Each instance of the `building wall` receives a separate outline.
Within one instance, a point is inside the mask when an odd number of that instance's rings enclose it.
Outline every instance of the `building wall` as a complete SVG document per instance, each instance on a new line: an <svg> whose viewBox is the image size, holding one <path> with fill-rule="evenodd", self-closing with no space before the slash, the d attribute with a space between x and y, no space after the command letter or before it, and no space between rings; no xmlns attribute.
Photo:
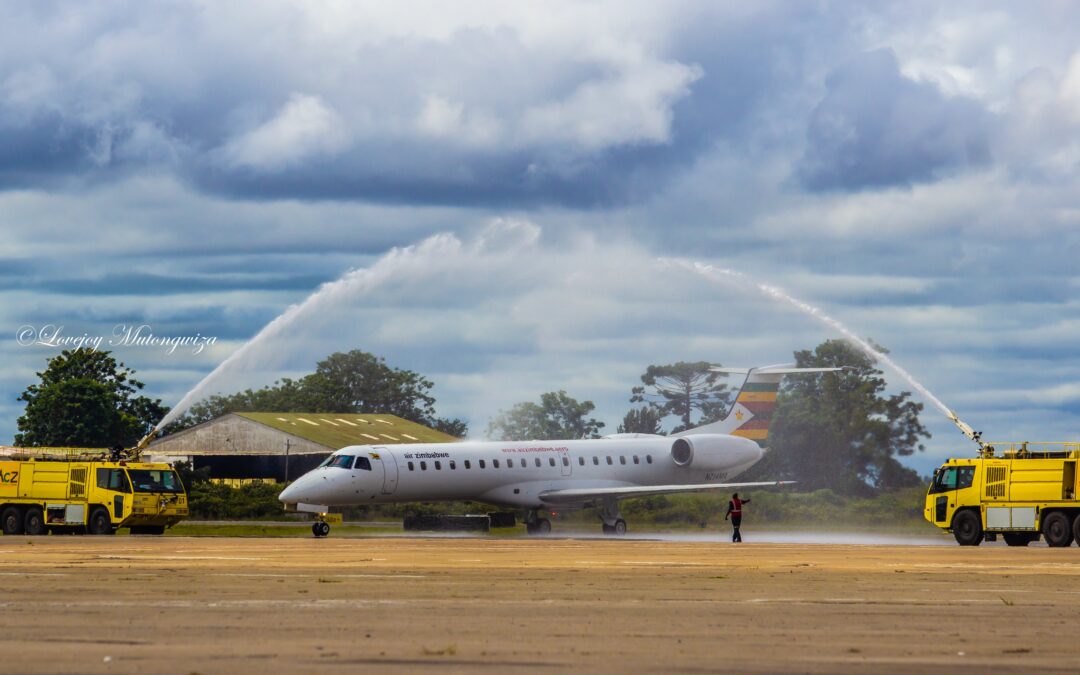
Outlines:
<svg viewBox="0 0 1080 675"><path fill-rule="evenodd" d="M287 458L282 455L198 456L192 457L194 469L209 467L211 478L235 480L248 479L259 479L277 483L283 483L292 481L318 466L330 453L316 454L291 455Z"/></svg>

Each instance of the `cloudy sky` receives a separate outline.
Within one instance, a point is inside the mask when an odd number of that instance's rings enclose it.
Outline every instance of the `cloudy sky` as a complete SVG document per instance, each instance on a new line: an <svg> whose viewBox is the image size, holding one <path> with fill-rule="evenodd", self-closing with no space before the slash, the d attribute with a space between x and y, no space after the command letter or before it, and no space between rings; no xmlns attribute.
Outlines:
<svg viewBox="0 0 1080 675"><path fill-rule="evenodd" d="M498 409L556 388L593 401L612 431L627 408L629 391L647 364L706 359L734 366L776 363L833 336L825 327L744 287L715 283L665 259L703 260L785 288L890 349L898 361L977 428L999 439L1080 440L1080 9L1073 2L1006 3L619 2L584 3L294 2L222 3L110 2L0 2L0 308L9 338L0 341L0 443L15 434L20 394L57 348L20 340L20 328L111 338L120 326L147 325L156 336L214 336L202 353L123 344L114 351L170 406L271 320L328 282L347 275L211 384L225 392L309 371L318 359L338 349L365 348L435 380L440 414L467 417L478 432ZM924 417L935 436L912 464L924 472L946 455L973 449L929 408ZM894 391L908 387L889 373Z"/></svg>

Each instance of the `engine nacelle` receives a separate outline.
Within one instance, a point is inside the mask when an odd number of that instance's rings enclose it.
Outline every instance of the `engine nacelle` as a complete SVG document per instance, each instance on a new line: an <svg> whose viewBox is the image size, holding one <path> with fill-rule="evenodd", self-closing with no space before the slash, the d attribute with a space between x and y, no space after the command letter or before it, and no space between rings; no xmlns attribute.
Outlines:
<svg viewBox="0 0 1080 675"><path fill-rule="evenodd" d="M694 455L694 445L686 438L678 438L673 443L671 449L671 457L674 463L679 466L688 466L692 463Z"/></svg>
<svg viewBox="0 0 1080 675"><path fill-rule="evenodd" d="M670 449L671 460L679 467L692 467L697 470L722 470L734 466L751 465L762 457L763 451L755 441L724 434L694 434L676 438L672 443Z"/></svg>

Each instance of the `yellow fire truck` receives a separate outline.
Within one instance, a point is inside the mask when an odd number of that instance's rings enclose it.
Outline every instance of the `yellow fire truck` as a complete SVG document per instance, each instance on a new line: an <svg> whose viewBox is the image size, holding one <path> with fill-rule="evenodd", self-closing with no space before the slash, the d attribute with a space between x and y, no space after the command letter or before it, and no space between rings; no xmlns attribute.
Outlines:
<svg viewBox="0 0 1080 675"><path fill-rule="evenodd" d="M165 530L185 518L188 513L187 494L178 476L169 464L117 461L101 459L74 459L72 455L51 456L42 454L31 458L14 456L9 458L0 457L0 523L4 535L73 532L95 534L112 534L119 528L129 528L132 534L163 534Z"/></svg>
<svg viewBox="0 0 1080 675"><path fill-rule="evenodd" d="M1009 546L1026 546L1042 537L1051 547L1067 547L1075 540L1080 544L1080 502L1077 498L1077 464L1080 460L1080 443L1029 443L1007 444L980 443L979 457L969 459L950 459L936 470L925 501L924 517L930 522L952 533L960 545L977 546L984 540L995 540L999 534Z"/></svg>

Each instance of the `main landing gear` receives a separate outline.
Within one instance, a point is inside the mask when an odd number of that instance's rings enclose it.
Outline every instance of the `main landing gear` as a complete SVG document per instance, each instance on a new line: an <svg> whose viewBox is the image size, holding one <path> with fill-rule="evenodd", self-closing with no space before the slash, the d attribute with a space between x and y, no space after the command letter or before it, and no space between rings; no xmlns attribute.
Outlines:
<svg viewBox="0 0 1080 675"><path fill-rule="evenodd" d="M530 510L527 515L525 522L526 530L529 535L546 535L551 533L551 523L548 519L540 517L538 510Z"/></svg>
<svg viewBox="0 0 1080 675"><path fill-rule="evenodd" d="M625 521L621 516L618 506L618 502L613 499L604 500L601 511L602 527L603 534L621 536L626 534L627 530L627 526Z"/></svg>

